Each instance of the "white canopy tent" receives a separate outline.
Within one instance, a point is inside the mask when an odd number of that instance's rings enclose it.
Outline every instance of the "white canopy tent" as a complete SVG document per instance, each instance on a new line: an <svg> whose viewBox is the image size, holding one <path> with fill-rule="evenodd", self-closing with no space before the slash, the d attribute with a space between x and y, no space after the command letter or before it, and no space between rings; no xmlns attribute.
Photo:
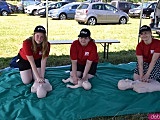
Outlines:
<svg viewBox="0 0 160 120"><path fill-rule="evenodd" d="M157 6L154 12L154 17L155 21L154 22L154 26L152 27L155 27L160 28L158 22L159 24L160 12L160 0L157 0L158 4L157 2ZM157 19L156 20L156 18L157 18Z"/></svg>
<svg viewBox="0 0 160 120"><path fill-rule="evenodd" d="M143 10L143 6L144 0L141 0L142 4L140 17L140 20L138 32L138 44L139 42L139 30L141 26L142 22L142 18Z"/></svg>
<svg viewBox="0 0 160 120"><path fill-rule="evenodd" d="M46 0L46 23L47 35L48 37L48 0Z"/></svg>

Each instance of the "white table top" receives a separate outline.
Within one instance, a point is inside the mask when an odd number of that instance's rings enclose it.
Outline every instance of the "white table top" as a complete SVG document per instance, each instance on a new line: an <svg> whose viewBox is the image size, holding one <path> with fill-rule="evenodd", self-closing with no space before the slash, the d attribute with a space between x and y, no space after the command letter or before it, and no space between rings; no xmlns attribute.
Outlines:
<svg viewBox="0 0 160 120"><path fill-rule="evenodd" d="M70 44L75 40L50 40L49 42L52 44ZM95 43L119 43L121 42L117 40L113 40L109 39L111 40L95 40Z"/></svg>

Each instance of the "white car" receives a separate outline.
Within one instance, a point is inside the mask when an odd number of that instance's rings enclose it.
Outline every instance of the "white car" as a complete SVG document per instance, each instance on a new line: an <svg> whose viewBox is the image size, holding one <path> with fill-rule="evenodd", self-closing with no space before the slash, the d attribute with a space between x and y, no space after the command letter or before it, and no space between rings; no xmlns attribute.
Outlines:
<svg viewBox="0 0 160 120"><path fill-rule="evenodd" d="M25 13L31 15L36 15L37 14L37 10L44 7L45 9L46 5L46 2L44 1L36 5L30 5L26 7L25 8ZM48 1L48 5L50 2L51 1Z"/></svg>
<svg viewBox="0 0 160 120"><path fill-rule="evenodd" d="M150 19L154 19L154 12L152 12L150 16Z"/></svg>
<svg viewBox="0 0 160 120"><path fill-rule="evenodd" d="M35 5L41 3L40 1L42 0L19 0L21 1L17 3L18 10L23 12L24 14L25 12L25 8L30 5Z"/></svg>

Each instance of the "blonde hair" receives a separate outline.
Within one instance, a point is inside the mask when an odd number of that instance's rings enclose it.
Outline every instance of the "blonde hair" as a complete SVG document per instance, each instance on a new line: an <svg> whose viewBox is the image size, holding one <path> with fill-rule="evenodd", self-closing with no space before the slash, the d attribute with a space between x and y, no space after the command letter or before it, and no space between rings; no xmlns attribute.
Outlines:
<svg viewBox="0 0 160 120"><path fill-rule="evenodd" d="M42 52L42 59L43 59L48 55L49 49L47 36L48 35L44 34L44 39L41 44ZM36 42L34 36L36 33L33 33L33 36L30 37L26 40L31 40L32 42L32 47L33 53L36 53L37 51L38 44Z"/></svg>

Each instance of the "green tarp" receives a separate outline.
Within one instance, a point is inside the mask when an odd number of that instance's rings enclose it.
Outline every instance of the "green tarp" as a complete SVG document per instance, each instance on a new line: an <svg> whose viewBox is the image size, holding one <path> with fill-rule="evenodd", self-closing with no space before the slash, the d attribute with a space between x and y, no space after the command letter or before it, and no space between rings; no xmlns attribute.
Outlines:
<svg viewBox="0 0 160 120"><path fill-rule="evenodd" d="M76 120L89 118L101 116L115 116L129 114L143 113L156 112L160 112L160 92L156 92L150 93L139 94L131 90L122 91L118 90L117 86L118 80L126 78L132 79L133 71L136 63L121 64L117 65L113 65L109 63L99 63L98 68L96 76L90 80L92 84L92 90L86 91L81 88L74 89L66 88L66 85L62 81L63 78L68 78L70 66L66 66L47 68L46 75L45 75L52 85L54 90L48 93L46 98L40 99L37 98L36 94L30 92L30 88L32 84L26 85L23 84L20 77L19 71L15 69L7 70L3 70L0 74L0 120Z"/></svg>

